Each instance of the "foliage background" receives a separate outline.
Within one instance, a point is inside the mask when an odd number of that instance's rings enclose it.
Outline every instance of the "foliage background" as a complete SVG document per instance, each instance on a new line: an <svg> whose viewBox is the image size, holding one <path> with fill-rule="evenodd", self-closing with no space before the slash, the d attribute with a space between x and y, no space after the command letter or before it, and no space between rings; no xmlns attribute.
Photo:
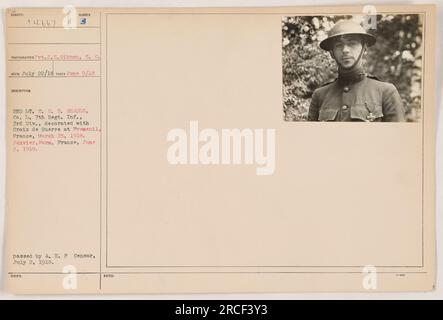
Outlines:
<svg viewBox="0 0 443 320"><path fill-rule="evenodd" d="M337 65L330 55L319 47L320 41L327 37L327 32L339 21L345 19L354 19L359 22L358 17L348 16L300 16L298 17L283 17L282 23L283 73L283 100L284 118L288 121L302 121L307 120L309 106L313 91L325 83L335 80L337 76ZM419 121L421 116L422 28L422 16L418 14L404 14L398 15L386 14L377 16L376 30L367 30L377 38L377 42L374 46L369 48L368 53L365 57L365 66L367 73L376 76L381 80L393 83L397 88L403 100L407 120L413 122Z"/></svg>

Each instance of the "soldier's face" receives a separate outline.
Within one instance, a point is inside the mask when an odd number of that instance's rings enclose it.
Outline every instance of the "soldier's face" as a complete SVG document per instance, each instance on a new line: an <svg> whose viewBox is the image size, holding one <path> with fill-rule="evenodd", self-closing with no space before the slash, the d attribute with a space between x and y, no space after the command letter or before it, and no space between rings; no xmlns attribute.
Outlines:
<svg viewBox="0 0 443 320"><path fill-rule="evenodd" d="M358 36L350 35L346 35L337 39L334 43L332 49L332 53L334 58L340 66L346 69L351 68L358 62L361 57L363 46L362 39Z"/></svg>

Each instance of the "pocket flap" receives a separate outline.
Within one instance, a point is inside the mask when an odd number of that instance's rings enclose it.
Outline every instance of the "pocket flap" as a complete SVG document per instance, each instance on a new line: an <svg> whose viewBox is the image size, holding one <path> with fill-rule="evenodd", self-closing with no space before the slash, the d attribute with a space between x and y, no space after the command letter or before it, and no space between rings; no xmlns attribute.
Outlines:
<svg viewBox="0 0 443 320"><path fill-rule="evenodd" d="M338 111L338 109L320 109L319 116L319 121L334 121L337 115Z"/></svg>

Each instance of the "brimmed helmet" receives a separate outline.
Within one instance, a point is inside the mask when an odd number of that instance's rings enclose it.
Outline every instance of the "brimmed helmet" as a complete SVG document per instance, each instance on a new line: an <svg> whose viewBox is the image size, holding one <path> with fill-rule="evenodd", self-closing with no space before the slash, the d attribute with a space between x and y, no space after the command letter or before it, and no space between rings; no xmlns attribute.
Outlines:
<svg viewBox="0 0 443 320"><path fill-rule="evenodd" d="M337 23L328 33L328 37L324 40L320 42L320 47L324 50L328 51L332 50L332 45L335 39L341 36L346 35L357 35L361 36L363 40L367 45L368 47L374 45L376 42L376 38L366 32L362 26L358 23L354 21L350 20L345 20L347 21L342 21Z"/></svg>

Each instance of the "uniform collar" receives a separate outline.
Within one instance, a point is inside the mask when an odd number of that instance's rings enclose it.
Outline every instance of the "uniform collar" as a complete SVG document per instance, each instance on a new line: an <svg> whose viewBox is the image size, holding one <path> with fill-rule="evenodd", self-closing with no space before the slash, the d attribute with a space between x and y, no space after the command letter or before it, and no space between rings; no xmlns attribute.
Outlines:
<svg viewBox="0 0 443 320"><path fill-rule="evenodd" d="M349 70L339 68L339 73L338 80L339 84L344 85L348 85L362 81L366 76L366 73L363 67L359 66L361 67L355 67Z"/></svg>

